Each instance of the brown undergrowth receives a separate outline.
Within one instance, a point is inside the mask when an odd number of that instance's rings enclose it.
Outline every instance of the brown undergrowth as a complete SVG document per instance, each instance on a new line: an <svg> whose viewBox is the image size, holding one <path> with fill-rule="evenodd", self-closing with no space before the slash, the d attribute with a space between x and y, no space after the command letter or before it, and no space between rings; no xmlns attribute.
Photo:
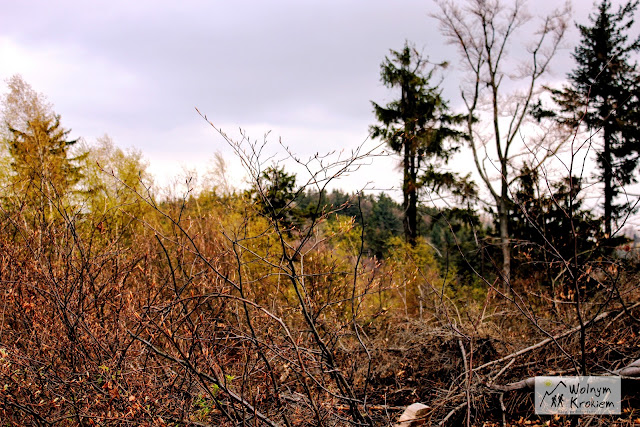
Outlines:
<svg viewBox="0 0 640 427"><path fill-rule="evenodd" d="M5 211L0 238L0 281L3 295L0 323L0 417L5 425L390 425L404 406L419 401L432 407L426 424L462 425L468 417L474 426L493 423L520 425L562 425L564 418L537 419L533 413L530 390L504 391L498 388L536 375L575 374L582 355L574 300L559 287L555 295L535 280L517 281L508 289L492 281L477 289L456 289L438 267L432 250L425 244L414 248L392 241L393 255L384 260L364 259L357 244L361 231L353 221L322 211L313 227L285 230L240 198L205 197L160 205L148 198L138 216L114 229L98 224L111 224L60 208L58 216L43 226L16 212ZM590 271L603 270L584 292L585 358L589 373L600 374L613 371L638 358L640 341L637 277L630 265L593 263ZM633 388L628 388L622 418L628 426L638 417ZM613 423L615 419L596 419L591 425Z"/></svg>

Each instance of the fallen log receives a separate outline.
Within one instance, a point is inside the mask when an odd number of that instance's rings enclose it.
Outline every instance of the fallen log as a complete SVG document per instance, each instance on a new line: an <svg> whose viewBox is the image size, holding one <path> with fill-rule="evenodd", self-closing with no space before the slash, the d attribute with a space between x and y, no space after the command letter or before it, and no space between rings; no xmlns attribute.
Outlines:
<svg viewBox="0 0 640 427"><path fill-rule="evenodd" d="M612 371L596 374L594 375L603 376L609 376L613 375L618 376L636 381L640 380L640 358L622 368ZM491 389L504 392L527 389L530 390L535 388L535 377L530 377L523 380L504 385L490 384L486 385Z"/></svg>
<svg viewBox="0 0 640 427"><path fill-rule="evenodd" d="M617 375L625 377L640 377L640 359L638 359L626 366L613 372Z"/></svg>
<svg viewBox="0 0 640 427"><path fill-rule="evenodd" d="M577 326L569 330L555 336L550 337L535 344L510 354L499 359L488 362L473 369L474 372L476 372L499 363L506 361L530 352L553 342L571 335L581 330L582 326ZM627 311L640 306L640 302L634 304L626 309L626 311L619 312L615 311L604 312L597 316L586 324L583 326L586 328L614 314L618 315L612 320L615 320Z"/></svg>

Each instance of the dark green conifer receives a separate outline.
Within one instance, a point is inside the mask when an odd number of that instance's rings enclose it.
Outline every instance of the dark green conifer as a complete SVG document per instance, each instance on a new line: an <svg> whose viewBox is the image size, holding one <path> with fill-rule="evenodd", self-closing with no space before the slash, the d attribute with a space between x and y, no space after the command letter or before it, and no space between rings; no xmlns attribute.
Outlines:
<svg viewBox="0 0 640 427"><path fill-rule="evenodd" d="M595 145L597 156L598 178L604 185L603 210L604 234L609 239L615 232L614 225L617 219L629 212L633 202L618 197L624 186L637 181L634 172L637 166L640 147L640 78L636 63L631 61L631 55L640 49L640 37L630 40L627 34L634 22L634 15L639 1L629 1L614 13L610 0L603 0L598 6L597 14L590 16L591 25L578 25L582 40L572 53L577 65L568 77L572 85L560 91L554 91L554 98L561 105L564 115L560 120L577 128L584 126L601 141Z"/></svg>
<svg viewBox="0 0 640 427"><path fill-rule="evenodd" d="M381 79L384 85L391 88L400 88L401 94L400 99L390 102L384 107L372 102L377 119L382 124L371 126L372 136L381 138L388 143L391 149L403 156L403 191L404 227L405 237L409 243L415 244L418 230L417 216L418 190L420 186L419 171L437 160L445 164L456 149L444 143L449 140L456 140L463 137L463 133L453 128L455 124L462 123L466 117L450 114L446 102L442 99L440 88L430 86L429 82L437 68L447 64L439 64L424 72L429 62L406 43L401 51L391 50L391 57L386 57L381 66Z"/></svg>

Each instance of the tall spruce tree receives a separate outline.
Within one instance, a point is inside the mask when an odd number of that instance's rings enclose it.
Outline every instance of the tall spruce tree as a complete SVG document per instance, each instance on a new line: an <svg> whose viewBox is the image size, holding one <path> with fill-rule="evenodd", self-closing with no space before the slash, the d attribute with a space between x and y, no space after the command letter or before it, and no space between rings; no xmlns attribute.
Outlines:
<svg viewBox="0 0 640 427"><path fill-rule="evenodd" d="M449 159L454 150L446 141L460 139L465 135L452 126L464 122L464 116L450 114L446 103L443 99L439 88L430 86L429 82L439 65L434 66L426 72L428 61L406 42L404 48L400 51L391 50L391 57L386 57L381 66L381 80L388 88L400 88L401 92L400 99L390 102L384 107L372 102L375 114L381 125L375 125L370 128L373 138L378 137L387 142L391 149L403 156L403 203L404 215L403 226L406 240L412 245L416 244L418 223L417 218L418 190L420 185L419 172L426 162L432 162L436 159L443 163ZM429 168L431 172L429 177L434 178L433 168Z"/></svg>
<svg viewBox="0 0 640 427"><path fill-rule="evenodd" d="M571 85L553 93L564 114L560 120L577 128L584 125L591 133L599 136L601 143L596 146L598 173L597 177L604 184L603 219L605 237L610 238L614 232L614 222L632 206L628 201L615 202L623 186L635 182L638 178L633 174L637 166L640 147L640 75L635 62L631 62L631 54L640 50L640 37L630 41L627 34L634 22L634 17L639 1L629 1L614 13L610 0L602 0L597 7L597 13L589 17L592 25L578 25L581 35L581 41L572 54L577 67L568 75Z"/></svg>

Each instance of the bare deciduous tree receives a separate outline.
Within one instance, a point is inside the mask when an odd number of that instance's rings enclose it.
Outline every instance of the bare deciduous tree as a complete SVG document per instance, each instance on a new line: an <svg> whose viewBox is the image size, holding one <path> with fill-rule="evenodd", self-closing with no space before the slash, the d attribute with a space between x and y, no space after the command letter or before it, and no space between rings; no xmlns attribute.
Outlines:
<svg viewBox="0 0 640 427"><path fill-rule="evenodd" d="M569 12L568 4L561 10L557 10L542 19L542 24L535 32L535 38L533 42L524 46L528 59L517 64L508 59L508 50L513 47L517 31L528 25L530 17L525 8L523 0L517 0L508 5L498 0L469 0L462 4L448 0L438 1L441 13L431 15L440 22L442 31L449 43L458 47L468 77L461 87L461 95L467 111L467 129L474 160L479 176L491 195L498 219L503 262L502 271L504 283L509 283L511 266L511 255L508 212L510 204L509 187L515 167L514 162L525 127L539 89L539 80L546 71L564 36ZM542 150L542 155L536 156L536 164L541 164L554 150L549 144L552 134L545 132L543 136L527 142L526 151L536 153ZM520 89L507 93L508 78L517 83Z"/></svg>

